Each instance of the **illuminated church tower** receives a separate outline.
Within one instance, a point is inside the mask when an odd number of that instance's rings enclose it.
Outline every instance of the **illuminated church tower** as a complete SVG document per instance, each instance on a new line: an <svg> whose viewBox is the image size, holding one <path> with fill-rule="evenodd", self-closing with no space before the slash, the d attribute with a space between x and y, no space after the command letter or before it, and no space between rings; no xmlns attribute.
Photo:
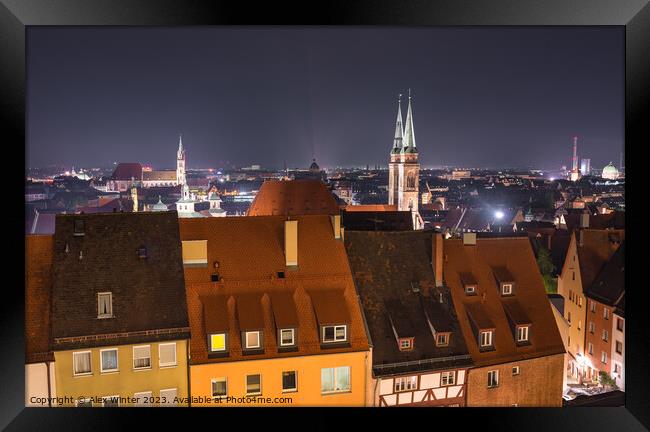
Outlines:
<svg viewBox="0 0 650 432"><path fill-rule="evenodd" d="M393 148L390 155L389 174L389 204L397 205L397 211L412 211L414 228L419 230L423 225L418 211L419 197L419 171L420 167L418 151L416 146L412 108L412 100L409 89L409 100L405 128L402 135L401 130L401 106L398 106L398 118L396 128L396 135Z"/></svg>
<svg viewBox="0 0 650 432"><path fill-rule="evenodd" d="M177 173L176 171L177 184L182 185L186 184L186 171L185 173L186 166L186 162L185 151L182 144L182 136L179 136L179 147L177 153Z"/></svg>

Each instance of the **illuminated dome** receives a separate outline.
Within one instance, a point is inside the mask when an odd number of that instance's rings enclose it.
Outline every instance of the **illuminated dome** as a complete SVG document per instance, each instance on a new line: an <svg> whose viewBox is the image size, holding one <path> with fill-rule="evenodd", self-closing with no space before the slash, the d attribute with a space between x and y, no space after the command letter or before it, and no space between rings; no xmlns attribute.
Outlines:
<svg viewBox="0 0 650 432"><path fill-rule="evenodd" d="M602 178L606 179L613 180L617 179L619 175L617 168L610 162L608 165L603 168L602 174Z"/></svg>

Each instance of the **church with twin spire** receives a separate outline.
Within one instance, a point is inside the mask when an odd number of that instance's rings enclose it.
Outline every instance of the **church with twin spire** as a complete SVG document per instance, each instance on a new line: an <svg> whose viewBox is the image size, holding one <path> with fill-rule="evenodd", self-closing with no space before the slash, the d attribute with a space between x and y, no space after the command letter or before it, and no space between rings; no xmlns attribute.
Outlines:
<svg viewBox="0 0 650 432"><path fill-rule="evenodd" d="M401 108L401 94L398 100L398 109L393 142L393 146L390 152L389 171L389 188L388 205L395 206L398 211L408 211L412 212L414 229L423 229L423 222L418 210L419 194L419 172L420 168L418 151L416 146L411 95L409 91L407 114L405 127L403 126Z"/></svg>

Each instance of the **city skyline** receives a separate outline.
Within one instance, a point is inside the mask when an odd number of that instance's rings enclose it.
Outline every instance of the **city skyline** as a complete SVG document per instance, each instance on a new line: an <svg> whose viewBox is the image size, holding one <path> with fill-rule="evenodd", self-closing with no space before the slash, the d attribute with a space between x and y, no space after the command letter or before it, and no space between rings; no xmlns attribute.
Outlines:
<svg viewBox="0 0 650 432"><path fill-rule="evenodd" d="M386 166L386 154L390 150L398 95L412 89L415 126L423 166L531 166L550 170L570 165L572 137L579 136L578 158L590 158L592 166L599 169L610 161L618 165L623 146L623 31L613 28L491 29L469 28L211 28L29 29L28 38L27 167L49 165L104 166L115 161L147 162L159 168L173 165L170 157L181 132L189 152L188 167L210 167L226 161L239 166L258 164L269 167L306 167L314 156L321 166Z"/></svg>

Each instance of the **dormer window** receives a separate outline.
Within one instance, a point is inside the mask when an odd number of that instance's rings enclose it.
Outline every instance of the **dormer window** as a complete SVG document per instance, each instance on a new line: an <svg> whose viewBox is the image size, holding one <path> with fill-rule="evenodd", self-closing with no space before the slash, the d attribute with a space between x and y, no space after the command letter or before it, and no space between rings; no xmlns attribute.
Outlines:
<svg viewBox="0 0 650 432"><path fill-rule="evenodd" d="M517 326L517 343L525 343L529 342L529 326L525 325L527 326Z"/></svg>
<svg viewBox="0 0 650 432"><path fill-rule="evenodd" d="M401 351L409 351L413 349L414 345L414 338L402 338L398 340L400 352Z"/></svg>
<svg viewBox="0 0 650 432"><path fill-rule="evenodd" d="M145 246L142 246L138 248L138 257L141 259L143 259L147 258L147 250Z"/></svg>
<svg viewBox="0 0 650 432"><path fill-rule="evenodd" d="M480 331L479 337L480 347L480 348L485 349L492 348L493 346L493 342L494 330L488 330L484 331Z"/></svg>
<svg viewBox="0 0 650 432"><path fill-rule="evenodd" d="M322 326L322 342L325 343L339 342L343 342L347 340L347 325L339 325L335 326Z"/></svg>
<svg viewBox="0 0 650 432"><path fill-rule="evenodd" d="M476 295L476 285L465 285L465 293L468 295Z"/></svg>
<svg viewBox="0 0 650 432"><path fill-rule="evenodd" d="M283 329L279 330L279 334L280 346L283 347L288 347L293 346L296 344L295 337L295 329L291 328L292 329Z"/></svg>
<svg viewBox="0 0 650 432"><path fill-rule="evenodd" d="M502 295L512 295L513 291L513 284L511 283L504 283L501 285L501 289Z"/></svg>
<svg viewBox="0 0 650 432"><path fill-rule="evenodd" d="M218 353L227 351L227 333L217 333L208 335L209 348L210 352Z"/></svg>
<svg viewBox="0 0 650 432"><path fill-rule="evenodd" d="M449 346L450 333L446 332L442 333L440 332L436 334L436 346L439 347Z"/></svg>
<svg viewBox="0 0 650 432"><path fill-rule="evenodd" d="M80 219L75 219L74 222L74 226L73 235L76 236L84 236L85 234L85 225L84 220Z"/></svg>
<svg viewBox="0 0 650 432"><path fill-rule="evenodd" d="M262 344L262 331L248 331L244 333L244 349L250 350L253 349L257 349L261 348Z"/></svg>
<svg viewBox="0 0 650 432"><path fill-rule="evenodd" d="M98 294L98 319L108 318L113 318L112 305L112 292L103 292Z"/></svg>

